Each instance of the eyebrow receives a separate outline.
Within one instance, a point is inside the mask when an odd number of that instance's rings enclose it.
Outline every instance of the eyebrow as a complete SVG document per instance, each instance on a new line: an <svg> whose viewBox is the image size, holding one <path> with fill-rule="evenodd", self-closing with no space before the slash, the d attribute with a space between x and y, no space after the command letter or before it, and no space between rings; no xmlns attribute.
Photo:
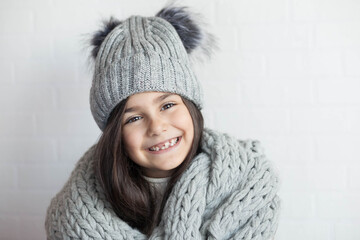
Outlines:
<svg viewBox="0 0 360 240"><path fill-rule="evenodd" d="M165 94L164 94L158 97L153 100L153 103L157 103L164 100L165 99L173 95L176 95L173 93L167 93ZM124 114L127 113L135 111L139 108L137 107L131 107L126 109L125 108Z"/></svg>

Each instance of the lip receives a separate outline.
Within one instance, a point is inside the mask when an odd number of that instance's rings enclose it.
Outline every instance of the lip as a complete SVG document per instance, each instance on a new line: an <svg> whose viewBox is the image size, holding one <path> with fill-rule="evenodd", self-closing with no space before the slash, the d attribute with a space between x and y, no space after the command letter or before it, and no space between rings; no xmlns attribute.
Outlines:
<svg viewBox="0 0 360 240"><path fill-rule="evenodd" d="M175 145L171 146L168 148L163 150L155 151L151 151L148 149L150 148L144 149L148 152L152 154L160 154L168 152L176 148L180 143L182 139L182 136L179 136L175 138L179 138L179 139ZM162 144L170 140L170 139L174 139L172 138L171 138L167 140L159 143L155 145L157 145Z"/></svg>
<svg viewBox="0 0 360 240"><path fill-rule="evenodd" d="M161 145L159 144L164 144L172 139L180 137L181 136L176 136L178 137L173 137L164 141L158 143L150 146L147 148L146 149L153 147L151 146Z"/></svg>

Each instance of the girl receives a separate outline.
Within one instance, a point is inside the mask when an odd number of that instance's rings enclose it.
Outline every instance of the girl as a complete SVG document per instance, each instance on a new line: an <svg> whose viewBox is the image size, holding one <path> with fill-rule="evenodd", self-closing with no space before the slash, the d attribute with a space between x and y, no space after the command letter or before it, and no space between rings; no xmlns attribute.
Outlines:
<svg viewBox="0 0 360 240"><path fill-rule="evenodd" d="M277 195L278 180L258 141L240 141L228 135L204 128L202 113L202 94L201 87L191 67L189 56L201 50L208 52L213 41L211 35L205 32L186 8L168 6L153 17L132 16L122 21L111 18L103 30L96 33L92 39L95 68L90 95L91 110L96 123L103 132L97 144L91 147L78 162L65 186L52 200L47 212L45 225L48 239L247 239L271 239L277 229L280 201Z"/></svg>

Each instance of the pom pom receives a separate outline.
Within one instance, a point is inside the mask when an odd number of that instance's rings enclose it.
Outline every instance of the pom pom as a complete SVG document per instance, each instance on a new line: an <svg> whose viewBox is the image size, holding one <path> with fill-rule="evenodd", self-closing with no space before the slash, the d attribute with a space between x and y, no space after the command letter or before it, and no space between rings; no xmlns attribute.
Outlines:
<svg viewBox="0 0 360 240"><path fill-rule="evenodd" d="M103 21L103 29L99 30L100 31L95 32L90 41L92 48L91 54L94 59L96 59L98 53L101 45L104 40L109 33L118 25L122 22L112 17L107 21Z"/></svg>
<svg viewBox="0 0 360 240"><path fill-rule="evenodd" d="M155 16L160 17L168 21L176 30L182 41L187 52L189 53L199 45L202 38L200 28L191 20L190 16L186 10L186 7L167 7L159 11Z"/></svg>
<svg viewBox="0 0 360 240"><path fill-rule="evenodd" d="M178 34L186 50L189 55L190 61L196 61L197 60L202 61L206 58L210 58L214 50L218 48L216 44L216 40L213 35L205 31L205 23L201 21L202 17L200 15L193 13L186 7L176 6L177 4L173 1L157 13L156 16L162 18L166 20L174 27Z"/></svg>

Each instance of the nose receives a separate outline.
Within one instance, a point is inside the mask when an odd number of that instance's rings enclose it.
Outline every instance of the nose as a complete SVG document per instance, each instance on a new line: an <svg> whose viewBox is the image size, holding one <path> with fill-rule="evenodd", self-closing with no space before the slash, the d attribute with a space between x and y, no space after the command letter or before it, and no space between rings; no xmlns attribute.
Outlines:
<svg viewBox="0 0 360 240"><path fill-rule="evenodd" d="M160 133L167 131L167 124L166 120L159 116L158 116L150 119L148 129L148 135L151 136L157 136L162 134Z"/></svg>

